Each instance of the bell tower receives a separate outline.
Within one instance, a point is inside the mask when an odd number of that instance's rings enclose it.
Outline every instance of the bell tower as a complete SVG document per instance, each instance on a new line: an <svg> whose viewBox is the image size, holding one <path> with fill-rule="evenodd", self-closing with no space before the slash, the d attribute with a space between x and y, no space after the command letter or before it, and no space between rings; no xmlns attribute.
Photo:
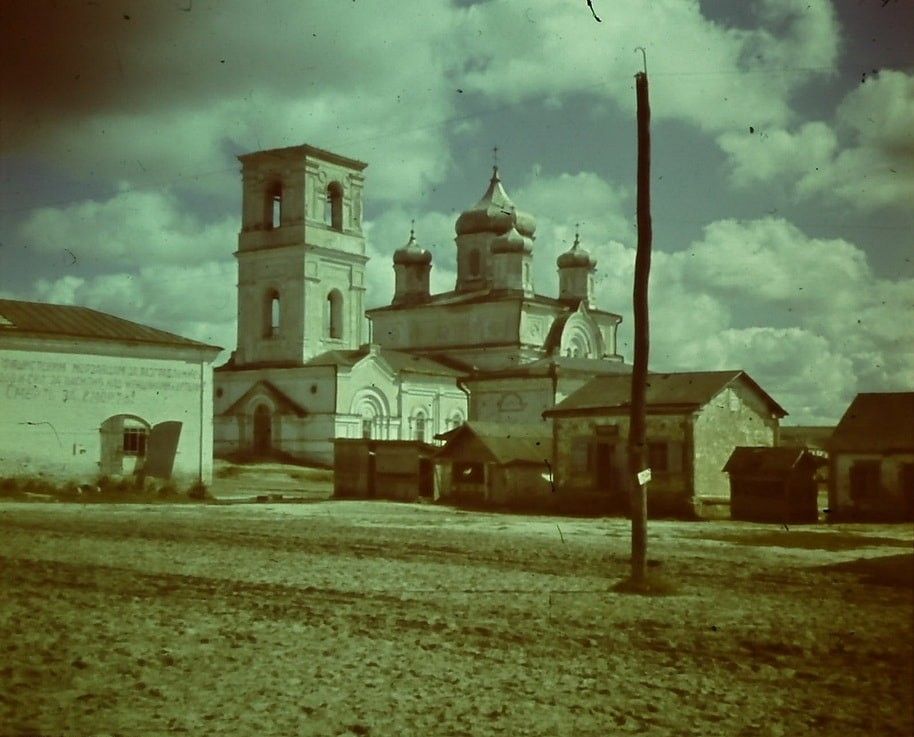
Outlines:
<svg viewBox="0 0 914 737"><path fill-rule="evenodd" d="M362 342L365 254L365 244L362 230L363 172L367 164L307 145L253 152L241 156L243 188L241 229L238 239L238 332L234 366L298 365L327 350L357 348Z"/></svg>

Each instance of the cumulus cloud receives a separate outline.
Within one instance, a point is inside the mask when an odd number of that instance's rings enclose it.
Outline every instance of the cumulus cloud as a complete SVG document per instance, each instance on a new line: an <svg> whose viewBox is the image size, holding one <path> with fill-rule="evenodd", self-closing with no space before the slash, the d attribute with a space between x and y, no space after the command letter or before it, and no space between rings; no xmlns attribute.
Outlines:
<svg viewBox="0 0 914 737"><path fill-rule="evenodd" d="M829 1L769 0L759 3L758 27L751 29L728 27L705 18L698 1L664 0L647 4L640 2L613 3L609 22L593 23L580 4L532 0L521 14L513 3L485 3L469 7L460 27L460 37L466 40L463 80L469 89L502 99L559 98L570 93L584 93L596 97L610 96L625 110L633 109L632 72L640 66L640 59L632 55L633 38L648 50L650 76L655 98L664 102L653 109L654 117L683 119L708 132L743 124L748 110L760 124L783 125L792 117L788 98L806 81L833 68L839 45L839 32L834 12ZM504 41L493 49L479 30L485 27ZM788 67L791 74L770 73Z"/></svg>
<svg viewBox="0 0 914 737"><path fill-rule="evenodd" d="M234 153L309 142L377 163L372 171L373 199L387 200L415 194L424 178L439 178L450 162L440 121L450 116L455 95L445 73L449 60L440 53L442 37L450 32L455 9L445 0L431 0L412 10L409 24L382 3L274 2L267 8L249 3L194 3L193 12L183 13L173 3L153 4L127 1L116 5L35 3L12 5L1 44L3 143L6 149L40 150L47 160L79 173L149 184L180 181L183 187L217 192L234 184L237 168ZM379 156L395 137L400 157Z"/></svg>
<svg viewBox="0 0 914 737"><path fill-rule="evenodd" d="M888 70L875 75L848 94L837 108L833 126L820 121L806 123L795 129L775 128L751 133L730 131L721 135L717 141L729 157L734 183L741 186L772 182L793 182L797 198L818 198L864 210L891 207L908 208L914 199L914 77L903 72Z"/></svg>
<svg viewBox="0 0 914 737"><path fill-rule="evenodd" d="M66 276L55 279L39 279L27 293L19 296L57 304L77 304L87 306L161 329L229 349L235 346L236 284L236 269L231 262L210 261L195 265L144 267L137 272L114 272L91 277Z"/></svg>
<svg viewBox="0 0 914 737"><path fill-rule="evenodd" d="M19 228L18 237L29 247L40 253L68 252L75 261L102 270L142 263L151 264L192 264L228 256L235 248L238 226L236 218L227 218L208 223L183 208L181 202L167 190L136 191L123 184L117 193L105 201L86 200L59 207L42 207L32 211Z"/></svg>

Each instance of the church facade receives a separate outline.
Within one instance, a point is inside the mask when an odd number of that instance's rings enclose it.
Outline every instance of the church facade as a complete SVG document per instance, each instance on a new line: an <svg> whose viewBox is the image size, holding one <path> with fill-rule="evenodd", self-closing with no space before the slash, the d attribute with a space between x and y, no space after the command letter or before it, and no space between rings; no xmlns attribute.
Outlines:
<svg viewBox="0 0 914 737"><path fill-rule="evenodd" d="M214 438L216 455L284 455L311 462L332 463L334 437L429 440L470 418L469 386L490 375L525 386L532 377L510 369L561 356L595 364L595 372L626 370L616 350L616 332L621 316L596 309L593 292L594 261L578 242L558 259L558 297L535 293L531 277L535 218L518 210L505 192L496 167L483 198L456 222L457 280L453 291L432 295L428 289L432 254L419 246L412 232L406 245L394 252L395 291L390 305L363 310L367 258L362 227L364 163L305 145L241 155L243 187L242 222L238 240L238 346L227 363L214 371ZM371 322L370 341L363 334L364 315ZM498 407L497 401L476 403L476 407Z"/></svg>

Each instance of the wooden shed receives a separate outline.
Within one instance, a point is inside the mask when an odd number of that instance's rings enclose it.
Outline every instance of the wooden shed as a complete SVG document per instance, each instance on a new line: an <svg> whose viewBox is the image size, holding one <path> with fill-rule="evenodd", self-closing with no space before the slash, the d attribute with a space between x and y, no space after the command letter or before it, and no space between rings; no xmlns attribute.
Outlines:
<svg viewBox="0 0 914 737"><path fill-rule="evenodd" d="M796 447L736 447L722 470L729 474L730 486L731 518L739 520L796 524L817 522L818 518L816 471L827 461L804 448Z"/></svg>
<svg viewBox="0 0 914 737"><path fill-rule="evenodd" d="M338 498L374 498L407 501L413 501L421 497L432 499L434 493L434 475L433 457L438 447L418 441L393 440L352 439L336 438L334 442L334 496Z"/></svg>
<svg viewBox="0 0 914 737"><path fill-rule="evenodd" d="M436 456L436 481L440 498L463 502L522 508L540 506L543 499L548 499L552 491L551 430L547 423L517 424L471 421L437 437L447 442Z"/></svg>

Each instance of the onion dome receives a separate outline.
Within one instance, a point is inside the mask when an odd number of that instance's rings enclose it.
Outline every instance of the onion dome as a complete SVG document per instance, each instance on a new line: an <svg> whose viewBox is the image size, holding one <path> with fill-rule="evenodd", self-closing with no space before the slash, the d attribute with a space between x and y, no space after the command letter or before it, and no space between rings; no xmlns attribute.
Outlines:
<svg viewBox="0 0 914 737"><path fill-rule="evenodd" d="M404 246L394 252L393 257L393 263L396 265L427 265L431 263L432 257L429 251L419 246L416 241L413 227L411 227L409 240Z"/></svg>
<svg viewBox="0 0 914 737"><path fill-rule="evenodd" d="M510 230L492 240L491 245L491 254L508 253L524 253L528 254L532 253L532 243L530 239L521 235L516 228L512 226Z"/></svg>
<svg viewBox="0 0 914 737"><path fill-rule="evenodd" d="M468 235L478 233L504 233L513 227L523 236L530 237L534 235L536 224L532 215L518 211L502 186L497 167L495 165L487 191L476 205L459 216L455 227L457 235Z"/></svg>
<svg viewBox="0 0 914 737"><path fill-rule="evenodd" d="M579 234L576 230L574 242L570 250L563 253L557 258L557 266L560 268L579 267L592 268L596 266L596 262L592 257L588 251L580 246Z"/></svg>

